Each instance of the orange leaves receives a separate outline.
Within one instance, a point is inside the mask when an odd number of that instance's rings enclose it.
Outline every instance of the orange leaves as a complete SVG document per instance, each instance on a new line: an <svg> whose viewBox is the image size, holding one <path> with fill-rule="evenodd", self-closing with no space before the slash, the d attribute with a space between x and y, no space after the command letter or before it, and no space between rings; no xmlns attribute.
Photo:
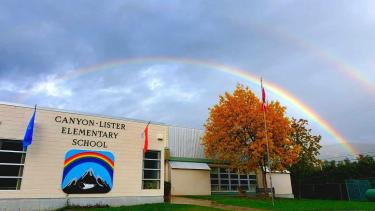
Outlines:
<svg viewBox="0 0 375 211"><path fill-rule="evenodd" d="M224 160L230 163L232 168L237 168L246 171L252 171L262 164L266 158L266 132L264 128L264 118L261 107L261 102L249 88L239 84L232 94L226 92L223 96L220 96L218 104L214 105L210 110L209 116L205 124L205 133L203 137L203 143L205 147L206 156L212 159ZM272 102L268 105L267 112L267 122L268 130L267 134L269 145L270 156L273 162L273 167L277 169L283 169L296 161L300 150L298 146L294 146L289 139L291 131L290 123L288 119L285 115L285 107L283 107L277 102Z"/></svg>

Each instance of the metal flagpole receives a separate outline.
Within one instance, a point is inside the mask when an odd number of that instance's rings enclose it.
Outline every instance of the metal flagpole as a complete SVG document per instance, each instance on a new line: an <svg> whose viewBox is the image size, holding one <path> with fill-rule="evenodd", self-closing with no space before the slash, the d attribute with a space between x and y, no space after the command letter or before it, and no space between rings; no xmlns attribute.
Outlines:
<svg viewBox="0 0 375 211"><path fill-rule="evenodd" d="M267 158L267 164L268 166L270 179L271 193L272 203L274 207L274 195L273 191L272 176L272 172L270 163L269 148L268 138L267 131L266 115L265 102L263 98L263 94L264 90L262 81L262 77L261 79L261 83L262 95L262 104L263 102L262 108L264 121L265 133L266 142ZM267 176L267 171L266 174Z"/></svg>
<svg viewBox="0 0 375 211"><path fill-rule="evenodd" d="M21 163L24 164L25 160L25 157L27 149L22 148L24 149L22 149L21 159ZM18 175L22 175L23 173L24 167L20 166L18 173ZM19 190L21 187L21 183L20 179L17 179L17 189ZM36 112L37 106L35 103L34 112Z"/></svg>

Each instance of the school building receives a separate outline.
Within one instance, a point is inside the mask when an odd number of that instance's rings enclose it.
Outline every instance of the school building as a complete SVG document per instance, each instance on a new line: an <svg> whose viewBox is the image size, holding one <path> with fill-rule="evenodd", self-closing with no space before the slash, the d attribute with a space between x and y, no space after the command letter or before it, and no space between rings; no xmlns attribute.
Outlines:
<svg viewBox="0 0 375 211"><path fill-rule="evenodd" d="M149 140L148 151L143 153L144 137L144 130L148 122L144 121L107 116L74 112L48 108L37 108L32 144L25 151L22 146L22 142L26 128L34 110L33 107L8 103L0 103L0 210L42 210L55 209L70 205L86 206L91 205L107 205L114 206L164 202L164 181L171 182L171 195L191 195L236 194L239 186L250 194L255 194L257 190L262 188L262 177L259 171L246 174L241 174L228 168L225 164L213 163L204 156L201 138L203 131L196 129L185 128L170 126L162 123L150 122L148 134ZM272 177L275 194L279 197L293 197L290 180L290 174L273 172Z"/></svg>

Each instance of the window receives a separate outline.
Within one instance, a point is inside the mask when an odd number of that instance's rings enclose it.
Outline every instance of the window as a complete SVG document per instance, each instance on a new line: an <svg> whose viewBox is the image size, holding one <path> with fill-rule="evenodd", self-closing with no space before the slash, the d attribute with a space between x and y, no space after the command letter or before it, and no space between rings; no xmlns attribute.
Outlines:
<svg viewBox="0 0 375 211"><path fill-rule="evenodd" d="M0 139L0 190L19 190L21 185L22 176L26 152L23 151L22 143L21 141L9 140Z"/></svg>
<svg viewBox="0 0 375 211"><path fill-rule="evenodd" d="M160 189L160 168L161 164L160 160L161 152L159 151L148 151L144 153L143 164L143 171L142 188L145 189Z"/></svg>
<svg viewBox="0 0 375 211"><path fill-rule="evenodd" d="M234 192L238 191L238 187L241 187L243 190L251 192L255 192L256 186L256 175L254 174L241 174L237 171L227 169L223 168L213 168L212 166L210 174L211 182L211 191L214 192Z"/></svg>

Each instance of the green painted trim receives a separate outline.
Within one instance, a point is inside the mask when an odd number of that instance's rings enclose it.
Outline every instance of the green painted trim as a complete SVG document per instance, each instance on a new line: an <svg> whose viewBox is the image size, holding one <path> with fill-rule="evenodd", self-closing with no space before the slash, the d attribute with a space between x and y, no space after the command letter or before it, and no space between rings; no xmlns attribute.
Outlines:
<svg viewBox="0 0 375 211"><path fill-rule="evenodd" d="M169 157L169 159L167 160L172 161L189 162L203 163L216 164L225 164L225 162L219 162L209 159L195 158L179 157Z"/></svg>

